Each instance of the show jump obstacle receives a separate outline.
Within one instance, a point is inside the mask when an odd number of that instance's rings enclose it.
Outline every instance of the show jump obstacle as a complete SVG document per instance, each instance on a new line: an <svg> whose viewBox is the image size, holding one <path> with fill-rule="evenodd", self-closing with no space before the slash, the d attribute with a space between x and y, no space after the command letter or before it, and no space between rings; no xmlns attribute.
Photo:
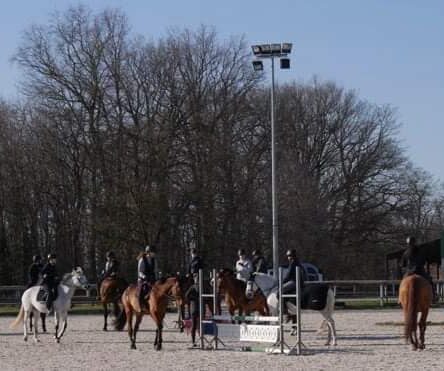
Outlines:
<svg viewBox="0 0 444 371"><path fill-rule="evenodd" d="M199 322L200 344L200 349L218 349L219 343L226 347L226 341L270 343L271 347L265 349L265 351L270 353L291 354L300 355L302 350L301 331L301 313L300 278L299 266L297 267L296 276L296 290L294 294L288 294L284 295L282 291L283 272L282 268L279 268L278 279L279 307L278 305L277 316L244 316L214 315L205 319L205 311L204 298L213 298L213 308L217 308L217 304L218 294L217 290L216 269L212 271L212 293L204 293L203 276L202 270L199 271ZM288 324L284 324L284 312L283 308L284 302L283 298L290 298L295 299L296 305L297 319L296 323ZM290 327L295 327L296 333L295 344L291 346L286 342L285 335L285 330ZM234 321L243 322L240 324L233 324Z"/></svg>

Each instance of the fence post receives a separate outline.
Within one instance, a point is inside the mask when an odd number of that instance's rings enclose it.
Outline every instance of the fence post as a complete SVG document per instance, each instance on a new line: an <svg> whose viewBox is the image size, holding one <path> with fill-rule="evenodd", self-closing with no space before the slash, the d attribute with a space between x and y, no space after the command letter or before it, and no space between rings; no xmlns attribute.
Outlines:
<svg viewBox="0 0 444 371"><path fill-rule="evenodd" d="M380 283L379 288L379 292L380 306L383 307L384 305L384 287L383 283Z"/></svg>

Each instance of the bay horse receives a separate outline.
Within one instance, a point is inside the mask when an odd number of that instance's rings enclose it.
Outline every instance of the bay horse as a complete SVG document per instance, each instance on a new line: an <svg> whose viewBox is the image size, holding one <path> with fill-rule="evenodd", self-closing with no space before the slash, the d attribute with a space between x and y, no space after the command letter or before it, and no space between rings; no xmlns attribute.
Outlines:
<svg viewBox="0 0 444 371"><path fill-rule="evenodd" d="M67 317L68 311L71 307L71 300L76 288L81 288L87 290L89 286L88 282L83 272L82 268L78 267L70 273L65 274L62 279L57 288L58 295L53 304L55 319L55 333L54 338L58 344L67 327ZM34 326L34 341L38 343L38 314L43 313L48 313L46 303L38 301L37 296L42 286L33 286L25 291L22 296L21 301L22 302L19 313L17 317L10 327L14 328L23 321L24 336L24 340L27 341L28 335L27 326L27 322L31 312L34 314L35 321ZM59 327L63 322L63 327L59 333Z"/></svg>
<svg viewBox="0 0 444 371"><path fill-rule="evenodd" d="M423 349L425 348L425 339L426 321L433 297L432 286L425 278L416 274L415 274L404 277L400 284L399 293L399 302L403 308L404 318L404 335L407 342L412 344L412 350ZM418 343L417 330L419 324L419 341ZM418 314L420 311L421 315L418 324Z"/></svg>
<svg viewBox="0 0 444 371"><path fill-rule="evenodd" d="M136 349L136 336L142 319L145 314L149 314L156 325L156 334L154 344L156 350L162 350L162 336L163 322L168 304L169 294L173 295L177 300L181 300L183 296L179 278L174 276L157 281L152 287L147 300L147 308L144 312L140 306L138 294L137 285L133 284L128 286L125 290L121 298L123 309L119 316L115 319L114 324L116 330L123 330L126 323L127 325L131 349ZM135 323L133 327L133 316L135 316Z"/></svg>
<svg viewBox="0 0 444 371"><path fill-rule="evenodd" d="M128 283L123 278L117 277L107 277L101 282L100 287L99 294L99 298L104 310L104 320L103 331L107 331L108 304L113 304L113 315L117 318L120 313L119 303L124 290L128 287Z"/></svg>
<svg viewBox="0 0 444 371"><path fill-rule="evenodd" d="M224 299L229 312L232 317L237 309L240 316L243 314L247 315L256 311L260 313L260 315L267 316L269 315L269 309L266 301L266 297L260 292L255 292L249 300L246 294L246 282L243 281L236 278L233 270L225 268L221 270L217 273L218 287L218 291L224 293L225 297Z"/></svg>

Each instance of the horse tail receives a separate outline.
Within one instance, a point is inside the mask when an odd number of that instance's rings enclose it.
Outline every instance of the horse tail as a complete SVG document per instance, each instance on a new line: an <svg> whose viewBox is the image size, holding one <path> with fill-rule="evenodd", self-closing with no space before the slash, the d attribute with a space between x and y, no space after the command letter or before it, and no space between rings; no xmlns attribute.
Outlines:
<svg viewBox="0 0 444 371"><path fill-rule="evenodd" d="M408 339L413 332L416 332L417 326L417 298L419 287L419 280L412 278L408 287L408 298L406 311L407 315L405 321L405 338Z"/></svg>
<svg viewBox="0 0 444 371"><path fill-rule="evenodd" d="M10 324L10 328L12 329L18 326L19 324L23 322L24 318L24 310L23 303L20 308L20 310L15 320Z"/></svg>
<svg viewBox="0 0 444 371"><path fill-rule="evenodd" d="M127 319L126 313L124 309L121 309L119 306L120 312L113 321L114 327L116 330L121 331L124 329Z"/></svg>

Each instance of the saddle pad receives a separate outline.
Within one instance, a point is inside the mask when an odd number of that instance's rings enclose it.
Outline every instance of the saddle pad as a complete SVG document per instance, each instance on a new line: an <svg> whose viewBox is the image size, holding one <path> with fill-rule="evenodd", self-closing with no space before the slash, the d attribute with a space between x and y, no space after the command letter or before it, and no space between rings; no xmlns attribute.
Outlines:
<svg viewBox="0 0 444 371"><path fill-rule="evenodd" d="M303 292L302 299L301 303L302 309L321 310L325 309L327 299L328 289L329 291L329 286L325 284L318 284L314 285L309 285L304 287Z"/></svg>
<svg viewBox="0 0 444 371"><path fill-rule="evenodd" d="M49 292L43 288L40 288L40 289L37 295L37 301L40 302L46 302Z"/></svg>

